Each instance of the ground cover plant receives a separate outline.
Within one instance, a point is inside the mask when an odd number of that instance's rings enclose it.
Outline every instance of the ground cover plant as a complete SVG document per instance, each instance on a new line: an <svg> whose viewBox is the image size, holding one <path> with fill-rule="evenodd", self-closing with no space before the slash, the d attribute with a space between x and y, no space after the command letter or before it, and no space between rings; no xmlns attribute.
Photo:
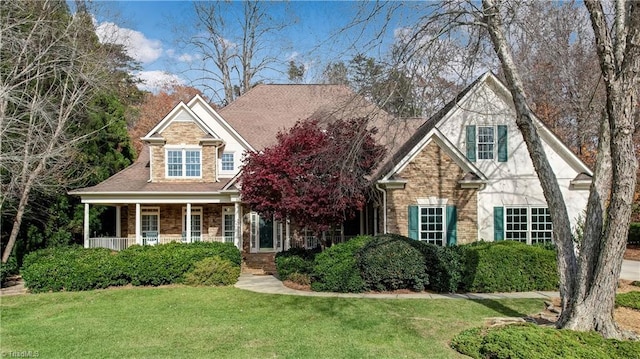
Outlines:
<svg viewBox="0 0 640 359"><path fill-rule="evenodd" d="M540 359L577 359L581 358L600 359L617 359L640 358L640 342L634 341L621 341L603 338L600 334L593 332L581 332L538 326L531 324L513 325L490 328L474 328L466 330L453 338L451 346L460 352L473 358L517 358Z"/></svg>
<svg viewBox="0 0 640 359"><path fill-rule="evenodd" d="M640 291L633 291L625 293L616 294L616 305L633 309L640 310Z"/></svg>
<svg viewBox="0 0 640 359"><path fill-rule="evenodd" d="M432 300L395 300L307 297L258 294L231 287L199 287L171 286L167 287L136 287L78 292L62 292L3 297L0 306L2 321L0 328L3 352L37 351L41 358L98 358L102 357L147 358L205 357L212 358L258 358L273 357L296 358L463 358L447 344L454 335L467 328L482 325L486 317L507 316L520 316L541 311L542 301L529 299L471 301L446 299Z"/></svg>

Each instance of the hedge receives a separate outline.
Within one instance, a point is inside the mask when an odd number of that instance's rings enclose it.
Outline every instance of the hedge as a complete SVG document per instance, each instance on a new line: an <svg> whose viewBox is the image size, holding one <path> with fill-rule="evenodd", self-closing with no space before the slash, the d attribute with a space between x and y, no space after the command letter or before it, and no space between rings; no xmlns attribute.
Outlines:
<svg viewBox="0 0 640 359"><path fill-rule="evenodd" d="M239 249L229 243L196 243L190 244L172 243L158 246L132 246L120 252L116 252L103 248L85 249L79 246L48 248L30 253L25 257L22 274L26 286L33 292L59 291L63 290L74 291L95 289L128 284L139 285L158 285L182 282L186 273L193 269L196 263L208 257L218 256L238 267L241 261Z"/></svg>
<svg viewBox="0 0 640 359"><path fill-rule="evenodd" d="M424 258L426 271L429 279L428 289L438 292L452 293L457 291L460 285L462 278L463 266L462 259L460 254L459 247L444 247L422 241L418 241L412 240L412 245L421 253Z"/></svg>
<svg viewBox="0 0 640 359"><path fill-rule="evenodd" d="M362 292L367 288L361 275L355 255L357 250L364 246L373 237L367 236L360 236L343 243L335 245L318 254L315 259L313 268L311 288L315 291L346 292Z"/></svg>
<svg viewBox="0 0 640 359"><path fill-rule="evenodd" d="M605 339L599 334L595 332L581 332L544 327L530 324L480 329L476 328L465 330L453 338L451 342L451 347L461 353L474 358L495 358L568 359L588 358L595 359L640 358L640 343L632 341L620 341L612 339Z"/></svg>
<svg viewBox="0 0 640 359"><path fill-rule="evenodd" d="M288 280L290 276L296 273L309 275L312 274L315 257L319 250L315 249L291 248L289 250L277 253L275 257L275 261L278 277L282 280Z"/></svg>
<svg viewBox="0 0 640 359"><path fill-rule="evenodd" d="M630 225L627 244L638 245L640 245L640 223L631 223Z"/></svg>
<svg viewBox="0 0 640 359"><path fill-rule="evenodd" d="M513 292L543 290L556 290L558 286L558 278L556 262L556 255L554 251L538 246L530 246L516 241L502 241L498 242L479 242L459 247L463 265L462 285L459 290L470 292Z"/></svg>
<svg viewBox="0 0 640 359"><path fill-rule="evenodd" d="M197 286L228 286L236 283L240 274L240 267L234 264L229 261L218 256L208 257L196 263L193 269L184 275L184 283L188 285Z"/></svg>
<svg viewBox="0 0 640 359"><path fill-rule="evenodd" d="M425 268L425 260L421 253L409 243L411 239L397 235L381 235L369 240L356 252L356 256L361 275L367 289L382 291L404 289L419 291L424 290L429 281Z"/></svg>

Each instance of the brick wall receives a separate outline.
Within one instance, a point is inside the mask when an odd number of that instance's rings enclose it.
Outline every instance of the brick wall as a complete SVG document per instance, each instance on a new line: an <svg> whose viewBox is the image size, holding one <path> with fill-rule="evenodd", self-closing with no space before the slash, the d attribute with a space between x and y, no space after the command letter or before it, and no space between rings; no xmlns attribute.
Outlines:
<svg viewBox="0 0 640 359"><path fill-rule="evenodd" d="M201 170L202 178L197 179L181 178L176 179L166 178L165 167L165 147L161 145L151 145L152 155L152 180L155 182L210 182L215 181L215 176L217 163L215 147L211 145L202 145L202 163ZM200 141L205 134L194 122L173 122L160 134L165 140L167 145L177 145L184 144L188 146L200 146Z"/></svg>
<svg viewBox="0 0 640 359"><path fill-rule="evenodd" d="M477 189L461 189L457 181L464 176L464 171L432 140L399 175L408 181L404 189L387 190L387 224L389 233L397 233L408 236L408 205L418 205L418 198L425 198L434 197L448 200L446 205L455 205L457 209L457 244L469 243L477 240L478 227L477 222Z"/></svg>

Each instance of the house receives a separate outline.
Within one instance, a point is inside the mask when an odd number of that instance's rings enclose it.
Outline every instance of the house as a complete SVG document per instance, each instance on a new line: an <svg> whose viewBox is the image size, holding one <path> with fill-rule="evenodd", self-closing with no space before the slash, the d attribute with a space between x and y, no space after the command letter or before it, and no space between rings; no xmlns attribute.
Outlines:
<svg viewBox="0 0 640 359"><path fill-rule="evenodd" d="M323 121L368 116L380 131L379 141L388 148L388 154L372 180L372 197L369 205L339 231L340 238L361 234L398 233L440 245L467 243L479 240L516 240L528 243L552 241L552 226L542 191L525 145L515 123L515 114L509 91L494 75L487 73L475 81L430 119L395 119L342 85L259 85L217 112L198 95L187 103L180 103L141 139L147 144L135 163L98 185L73 191L85 205L84 246L120 249L133 244L151 245L173 241L213 241L232 242L245 253L273 253L295 245L312 245L303 231L289 224L262 218L243 203L238 189L242 155L247 151L260 150L275 143L277 132L292 127L298 120L313 118ZM592 174L589 168L537 119L536 124L551 164L556 174L574 225L585 208ZM115 206L115 237L91 238L88 218L90 205Z"/></svg>

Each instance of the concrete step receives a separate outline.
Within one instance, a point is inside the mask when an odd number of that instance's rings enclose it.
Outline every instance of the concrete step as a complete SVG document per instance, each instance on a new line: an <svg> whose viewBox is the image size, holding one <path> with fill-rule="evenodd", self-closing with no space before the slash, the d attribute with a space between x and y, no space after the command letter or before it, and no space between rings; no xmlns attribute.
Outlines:
<svg viewBox="0 0 640 359"><path fill-rule="evenodd" d="M260 274L276 274L275 257L275 253L247 253L243 255L242 271L243 273Z"/></svg>

